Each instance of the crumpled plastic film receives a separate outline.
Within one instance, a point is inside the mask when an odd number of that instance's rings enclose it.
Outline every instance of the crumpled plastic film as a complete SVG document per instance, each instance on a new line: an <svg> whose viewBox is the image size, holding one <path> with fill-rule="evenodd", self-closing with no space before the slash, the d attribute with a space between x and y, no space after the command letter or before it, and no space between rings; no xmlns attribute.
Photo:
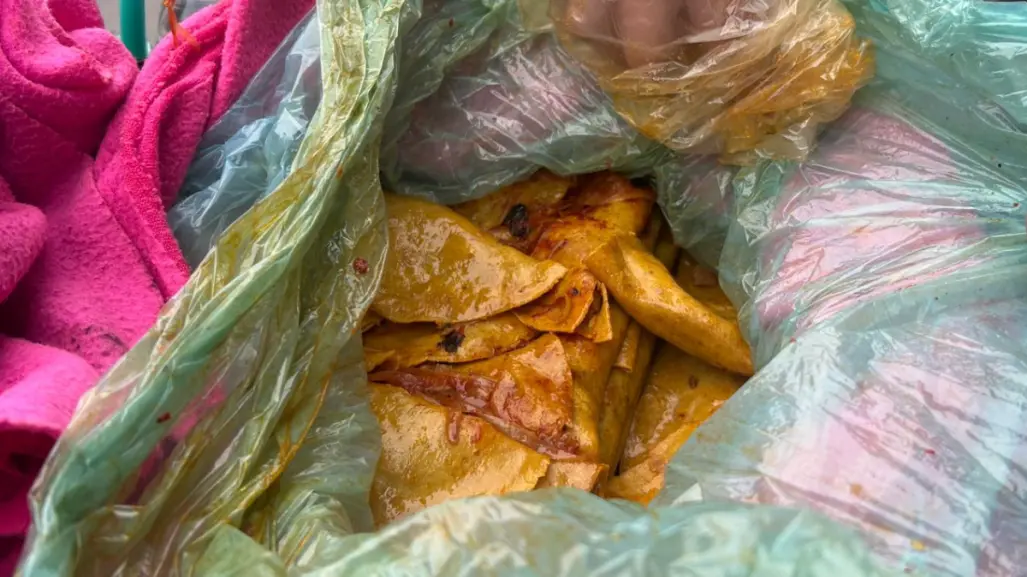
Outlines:
<svg viewBox="0 0 1027 577"><path fill-rule="evenodd" d="M167 214L169 224L190 267L197 267L225 230L258 200L274 191L289 173L298 148L321 99L320 42L317 18L312 13L299 23L251 81L238 101L205 133L187 173L175 204Z"/></svg>
<svg viewBox="0 0 1027 577"><path fill-rule="evenodd" d="M717 268L729 228L734 221L733 181L737 168L719 164L713 156L687 155L671 157L655 166L653 177L657 186L658 200L674 234L675 243L708 267Z"/></svg>
<svg viewBox="0 0 1027 577"><path fill-rule="evenodd" d="M308 575L320 577L354 574L421 576L493 575L612 576L645 576L657 574L701 575L711 577L745 575L774 575L860 577L882 576L857 543L844 541L855 536L848 530L802 511L728 504L703 504L649 511L625 501L605 501L587 493L565 489L549 489L501 498L479 498L447 502L400 521L375 534L352 536L347 549L332 563Z"/></svg>
<svg viewBox="0 0 1027 577"><path fill-rule="evenodd" d="M1022 73L1027 54L1010 48L1023 44L1027 16L1021 2L1004 0L977 2L962 0L947 3L936 0L875 0L869 3L858 0L844 0L848 8L857 18L864 33L893 42L901 42L907 52L930 62L931 67L945 73L944 77L934 77L934 83L941 78L954 78L998 104L1021 124L1027 124L1027 102L1023 96L1027 86L1027 75ZM896 23L902 28L899 36L892 38L887 35L894 33Z"/></svg>
<svg viewBox="0 0 1027 577"><path fill-rule="evenodd" d="M907 12L901 2L853 3L853 15L878 48L878 77L854 99L853 109L824 133L814 154L806 163L766 162L738 171L727 185L729 223L720 260L721 283L739 308L742 325L754 349L758 374L691 438L670 464L665 490L653 503L659 507L698 500L733 500L812 508L862 529L885 564L913 574L944 576L1002 576L1020 573L1027 562L1023 464L1027 454L1027 358L1022 345L1027 335L1027 247L1024 218L1027 199L1027 137L1018 121L1024 104L1008 92L1027 46L1027 6L941 1L916 3L922 12ZM974 56L978 67L962 67L952 55Z"/></svg>
<svg viewBox="0 0 1027 577"><path fill-rule="evenodd" d="M168 214L169 223L190 266L196 268L227 227L249 209L259 199L269 194L285 179L321 99L319 24L313 13L299 23L253 79L242 96L204 136L179 193L179 198ZM399 64L401 84L385 122L381 169L387 175L395 171L397 149L395 141L406 132L413 106L436 92L447 69L483 45L500 25L514 17L516 6L507 0L479 2L431 2L423 8L425 13L408 31L400 48Z"/></svg>
<svg viewBox="0 0 1027 577"><path fill-rule="evenodd" d="M387 116L381 163L386 182L395 191L402 171L400 157L408 143L399 143L415 118L413 113L417 105L437 93L447 74L460 67L462 62L470 56L488 50L487 46L496 42L498 30L520 30L516 25L518 18L517 4L512 0L477 0L454 2L430 0L424 4L422 16L405 36L400 47L400 79L395 100ZM507 40L516 42L515 37Z"/></svg>
<svg viewBox="0 0 1027 577"><path fill-rule="evenodd" d="M853 19L837 0L709 0L694 2L675 0L555 0L550 10L563 45L597 75L600 84L613 98L617 111L648 137L682 153L720 153L724 162L749 163L761 155L782 159L802 159L810 153L819 125L837 118L846 109L853 93L873 75L873 57L870 45L856 35Z"/></svg>
<svg viewBox="0 0 1027 577"><path fill-rule="evenodd" d="M449 73L436 93L412 107L409 128L398 140L396 163L387 183L396 191L450 204L479 197L524 178L543 167L560 174L569 175L609 169L638 174L648 172L657 161L669 155L668 150L642 136L614 112L611 101L588 71L561 48L552 33L527 33L514 24L499 28L491 41Z"/></svg>

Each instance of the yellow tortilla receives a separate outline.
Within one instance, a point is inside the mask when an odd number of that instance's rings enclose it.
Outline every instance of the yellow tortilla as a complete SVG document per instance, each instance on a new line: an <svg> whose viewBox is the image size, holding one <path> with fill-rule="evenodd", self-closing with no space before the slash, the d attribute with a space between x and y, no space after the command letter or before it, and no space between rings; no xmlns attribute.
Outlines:
<svg viewBox="0 0 1027 577"><path fill-rule="evenodd" d="M649 371L658 339L633 319L630 326L615 367L611 372L607 386L599 429L601 452L601 462L609 466L610 470L616 470L639 399ZM654 256L665 266L672 266L678 252L669 227L661 227L662 217L656 214L642 242L655 244Z"/></svg>
<svg viewBox="0 0 1027 577"><path fill-rule="evenodd" d="M599 434L598 430L607 381L621 346L628 323L627 315L615 302L611 306L611 322L613 338L603 343L598 343L579 335L564 335L560 337L573 375L574 423L572 430L580 448L578 455L585 459L599 462Z"/></svg>
<svg viewBox="0 0 1027 577"><path fill-rule="evenodd" d="M684 291L670 274L667 268L634 237L621 236L612 240L602 250L586 259L587 266L634 319L650 331L682 350L717 366L742 375L752 375L753 367L749 349L736 322L721 317Z"/></svg>
<svg viewBox="0 0 1027 577"><path fill-rule="evenodd" d="M538 331L545 332L573 333L584 322L592 307L597 293L597 282L594 276L583 268L570 270L556 287L539 299L515 310L514 314L524 324Z"/></svg>
<svg viewBox="0 0 1027 577"><path fill-rule="evenodd" d="M388 320L399 323L432 322L441 324L472 321L505 312L535 300L553 288L567 272L564 267L552 261L538 261L498 242L449 208L415 198L385 194L388 216L389 244L385 269L378 294L372 306L373 310Z"/></svg>
<svg viewBox="0 0 1027 577"><path fill-rule="evenodd" d="M487 422L426 401L395 387L373 384L370 388L370 405L379 422L382 435L382 452L371 488L370 503L375 523L380 526L433 505L452 499L483 495L497 495L533 489L547 472L550 459L508 438Z"/></svg>
<svg viewBox="0 0 1027 577"><path fill-rule="evenodd" d="M614 364L614 368L624 372L630 373L636 365L643 332L647 332L637 322L632 320L629 325L620 351Z"/></svg>
<svg viewBox="0 0 1027 577"><path fill-rule="evenodd" d="M602 172L584 177L578 191L569 196L563 214L576 214L603 223L604 228L619 233L640 235L650 221L650 216L656 195L650 189L637 187L623 176L609 172Z"/></svg>
<svg viewBox="0 0 1027 577"><path fill-rule="evenodd" d="M369 373L377 368L383 367L387 365L391 365L390 361L396 356L396 350L383 350L367 349L365 346L364 353L365 370Z"/></svg>
<svg viewBox="0 0 1027 577"><path fill-rule="evenodd" d="M590 311L584 322L577 327L576 333L596 343L604 343L614 338L612 325L610 301L608 293L603 283L596 283L596 290Z"/></svg>
<svg viewBox="0 0 1027 577"><path fill-rule="evenodd" d="M540 489L550 487L572 487L588 492L593 490L601 476L607 471L606 465L585 461L557 461L553 460L550 464L545 476L540 480L536 488Z"/></svg>
<svg viewBox="0 0 1027 577"><path fill-rule="evenodd" d="M652 463L647 461L608 480L603 487L602 496L608 499L623 499L635 502L647 506L663 488L664 480L664 473L666 464Z"/></svg>
<svg viewBox="0 0 1027 577"><path fill-rule="evenodd" d="M368 377L373 381L402 387L412 393L422 395L435 401L487 419L508 434L536 449L555 455L574 456L578 452L577 441L568 433L573 425L575 409L571 365L560 339L551 334L546 334L522 348L486 360L458 365L437 364L399 370L374 372Z"/></svg>
<svg viewBox="0 0 1027 577"><path fill-rule="evenodd" d="M364 335L364 350L366 370L371 371L378 369L392 370L416 366L427 362L464 363L489 358L518 348L525 345L537 336L538 332L522 323L513 313L504 313L491 318L441 327L430 323L397 324L389 323L378 327Z"/></svg>
<svg viewBox="0 0 1027 577"><path fill-rule="evenodd" d="M561 177L544 170L538 172L529 179L506 187L482 198L455 205L453 209L490 234L500 242L526 252L530 251L545 225L554 217L567 192L574 183L574 179Z"/></svg>
<svg viewBox="0 0 1027 577"><path fill-rule="evenodd" d="M745 375L752 375L753 369L750 352L736 323L718 315L683 290L665 266L645 248L645 243L636 236L646 228L653 200L651 191L634 188L620 177L606 173L584 183L580 192L569 195L562 216L547 227L532 253L536 258L554 260L568 267L585 267L597 277L607 290L633 318L650 331L685 351L726 369Z"/></svg>
<svg viewBox="0 0 1027 577"><path fill-rule="evenodd" d="M611 371L604 396L604 403L599 423L600 461L608 466L611 470L615 470L624 448L631 422L650 367L653 354L657 344L657 338L651 333L642 329L636 342L636 359L632 371L615 368Z"/></svg>
<svg viewBox="0 0 1027 577"><path fill-rule="evenodd" d="M626 499L647 505L663 487L666 467L672 458L698 427L716 411L743 384L744 379L711 366L672 347L664 345L658 354L639 403L620 464L620 474L606 482L603 488L605 497Z"/></svg>
<svg viewBox="0 0 1027 577"><path fill-rule="evenodd" d="M560 217L549 224L534 247L532 254L535 258L554 260L570 268L585 266L586 260L595 253L602 251L607 243L619 236L640 234L648 223L654 200L653 191L633 187L625 178L609 173L590 176L577 191L569 195L562 209Z"/></svg>
<svg viewBox="0 0 1027 577"><path fill-rule="evenodd" d="M714 367L673 347L663 346L658 353L636 410L620 466L622 471L626 471L653 457L664 464L700 424L710 417L744 383L745 379Z"/></svg>
<svg viewBox="0 0 1027 577"><path fill-rule="evenodd" d="M368 310L361 321L361 332L365 333L379 325L384 319L379 315L370 310Z"/></svg>

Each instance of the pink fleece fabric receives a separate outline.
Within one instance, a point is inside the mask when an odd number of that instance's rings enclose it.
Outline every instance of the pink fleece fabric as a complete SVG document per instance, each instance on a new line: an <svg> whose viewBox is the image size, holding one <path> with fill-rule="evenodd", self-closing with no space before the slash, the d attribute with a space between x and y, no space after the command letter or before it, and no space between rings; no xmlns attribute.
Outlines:
<svg viewBox="0 0 1027 577"><path fill-rule="evenodd" d="M161 307L186 282L189 272L165 220L165 209L174 199L202 133L238 98L248 81L312 5L313 0L224 0L184 22L200 46L163 39L140 70L124 46L106 30L94 0L0 0L0 577L12 574L29 521L27 492L53 444L69 422L79 398L152 325Z"/></svg>

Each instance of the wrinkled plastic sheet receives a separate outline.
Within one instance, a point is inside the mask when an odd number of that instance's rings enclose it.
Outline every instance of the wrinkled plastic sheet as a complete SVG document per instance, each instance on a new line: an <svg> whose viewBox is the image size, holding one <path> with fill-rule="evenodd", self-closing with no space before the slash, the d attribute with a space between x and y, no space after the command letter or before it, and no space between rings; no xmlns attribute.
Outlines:
<svg viewBox="0 0 1027 577"><path fill-rule="evenodd" d="M320 42L317 17L312 13L299 23L250 82L238 101L204 134L173 207L168 213L169 224L190 267L195 269L229 226L262 198L274 191L290 172L295 155L321 99Z"/></svg>
<svg viewBox="0 0 1027 577"><path fill-rule="evenodd" d="M398 140L395 163L386 183L395 191L421 196L447 205L478 197L523 179L542 167L566 176L611 169L630 174L645 174L661 158L670 154L665 148L643 137L616 113L608 96L600 89L593 76L565 52L551 33L530 34L510 47L498 41L498 49L486 45L445 78L437 92L412 107L410 127Z"/></svg>
<svg viewBox="0 0 1027 577"><path fill-rule="evenodd" d="M723 238L719 261L722 284L741 307L741 323L754 350L758 373L675 457L657 505L723 499L809 507L861 528L887 566L924 575L1018 575L1027 560L1027 508L1023 493L1027 438L1027 355L1023 348L1027 316L1025 213L1027 170L1021 84L1027 33L1027 7L1016 4L897 2L852 5L853 14L879 50L879 77L856 100L853 109L821 137L818 150L805 164L767 163L737 171L681 161L662 170L682 180L691 175L689 200L664 205L683 244ZM724 210L706 214L711 239L694 240L699 214L718 204Z"/></svg>
<svg viewBox="0 0 1027 577"><path fill-rule="evenodd" d="M653 176L678 243L720 269L721 283L737 305L761 371L681 449L667 472L667 486L649 510L568 490L447 502L371 534L366 496L378 449L377 429L364 401L357 321L372 294L382 260L381 209L374 141L388 123L390 84L398 79L397 105L404 97L402 55L390 53L397 37L449 23L418 16L414 5L325 1L319 4L326 94L285 181L227 231L152 331L88 397L45 468L33 498L34 528L22 567L26 574L335 574L352 571L380 574L649 574L673 571L703 574L875 575L877 562L894 572L933 575L1010 575L1023 566L1024 519L1024 334L1024 176L1021 87L1027 14L1021 5L934 0L851 3L856 23L877 45L880 74L804 165L766 161L737 170L701 158L672 156L653 144L618 150L602 162ZM515 142L506 151L532 150L513 171L476 150L438 172L399 172L413 193L431 193L431 179L475 197L563 156L548 152L573 135L582 159L595 147L635 141L629 124L620 138L591 140L579 130L542 122L542 137ZM467 54L491 54L470 73L445 65L438 95L451 80L483 74L498 88L535 82L544 93L554 75L495 74L504 56L546 38L545 31L509 37L499 25L487 40L468 43ZM477 122L463 138L487 143L494 125ZM460 106L428 95L412 106ZM349 265L359 254L373 273L359 276ZM546 101L579 102L553 88ZM510 60L531 72L537 57ZM547 44L546 57L562 58L558 44Z"/></svg>
<svg viewBox="0 0 1027 577"><path fill-rule="evenodd" d="M561 42L595 74L602 88L611 95L616 110L644 135L680 153L719 153L723 162L748 164L759 158L803 159L811 152L819 126L842 115L854 91L873 76L873 54L869 43L857 36L853 19L838 0L705 0L687 3L673 0L554 0L550 11Z"/></svg>

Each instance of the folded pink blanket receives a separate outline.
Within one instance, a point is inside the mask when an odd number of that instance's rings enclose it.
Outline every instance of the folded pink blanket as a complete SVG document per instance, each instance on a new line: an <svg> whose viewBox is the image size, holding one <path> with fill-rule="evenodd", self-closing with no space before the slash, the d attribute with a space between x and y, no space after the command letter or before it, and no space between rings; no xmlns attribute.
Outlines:
<svg viewBox="0 0 1027 577"><path fill-rule="evenodd" d="M176 194L203 131L233 103L254 73L312 5L312 0L227 0L202 11L183 23L197 43L162 41L139 72L129 52L105 29L94 0L0 0L0 577L12 574L29 521L26 493L55 440L68 423L80 396L150 328L163 304L186 282L189 272L164 219L164 211Z"/></svg>

